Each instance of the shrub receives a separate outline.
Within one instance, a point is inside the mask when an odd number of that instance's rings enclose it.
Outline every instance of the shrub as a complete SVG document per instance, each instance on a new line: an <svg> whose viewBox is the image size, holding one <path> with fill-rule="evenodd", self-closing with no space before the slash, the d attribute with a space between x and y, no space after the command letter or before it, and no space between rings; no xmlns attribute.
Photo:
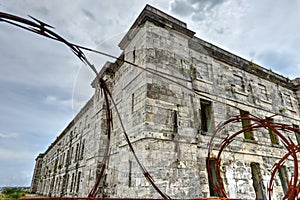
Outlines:
<svg viewBox="0 0 300 200"><path fill-rule="evenodd" d="M2 199L17 199L22 197L25 196L25 192L19 189L15 188L5 188L2 192L1 200Z"/></svg>

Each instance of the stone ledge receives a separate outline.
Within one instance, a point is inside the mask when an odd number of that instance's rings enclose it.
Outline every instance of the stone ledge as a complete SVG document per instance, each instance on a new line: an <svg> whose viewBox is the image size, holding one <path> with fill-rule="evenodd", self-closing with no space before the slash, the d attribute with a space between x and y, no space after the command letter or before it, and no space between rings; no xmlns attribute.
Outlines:
<svg viewBox="0 0 300 200"><path fill-rule="evenodd" d="M147 21L148 21L158 26L170 28L176 31L188 36L189 37L193 37L195 33L195 32L188 29L187 28L186 23L183 22L159 10L149 5L146 5L146 6L133 24L128 32L122 39L118 46L123 50L124 50L136 33L135 33L134 29L136 29L140 27Z"/></svg>
<svg viewBox="0 0 300 200"><path fill-rule="evenodd" d="M257 144L259 143L255 140L248 139L244 138L243 141L244 142L252 143Z"/></svg>
<svg viewBox="0 0 300 200"><path fill-rule="evenodd" d="M296 89L295 85L299 82L296 83L288 78L285 77L262 67L252 62L231 53L214 45L199 38L195 37L192 37L194 38L190 41L189 46L193 49L197 51L197 46L202 46L201 50L207 52L205 53L215 59L228 64L236 67L243 70L255 75L261 78L269 80L282 86L291 89Z"/></svg>

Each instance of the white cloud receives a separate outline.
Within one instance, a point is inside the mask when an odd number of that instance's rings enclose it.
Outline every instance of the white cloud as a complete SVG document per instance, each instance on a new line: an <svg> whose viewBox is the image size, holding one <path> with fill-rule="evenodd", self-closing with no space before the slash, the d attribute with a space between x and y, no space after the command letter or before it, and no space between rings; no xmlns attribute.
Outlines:
<svg viewBox="0 0 300 200"><path fill-rule="evenodd" d="M13 147L10 149L6 149L0 148L0 159L2 160L6 159L4 160L10 160L17 159L24 160L32 158L35 153L36 155L36 152L22 151L16 151Z"/></svg>
<svg viewBox="0 0 300 200"><path fill-rule="evenodd" d="M147 2L160 9L173 15L186 23L191 30L196 31L197 36L245 58L251 59L268 68L275 67L276 71L289 76L300 76L300 59L298 55L300 43L298 35L300 26L299 15L300 3L296 1L288 2L267 0L263 1L256 0L252 1L207 0L139 1L141 0L125 1L121 0L103 1L73 0L72 3L59 0L50 1L46 0L35 1L31 0L0 1L0 10L25 17L29 14L55 27L55 31L73 42L110 53L117 56L119 53L117 45L121 34L127 31ZM29 158L23 164L34 164L34 158L30 157L52 141L68 123L73 117L69 108L73 107L75 115L94 92L90 85L94 77L90 70L85 66L62 44L46 39L4 23L0 23L0 59L1 63L0 74L0 85L1 89L0 100L2 118L0 115L0 141L2 147L0 151L0 157L8 159L15 158L14 163L21 157ZM88 58L100 69L107 58L87 53ZM14 164L16 167L15 171L22 171L23 165ZM2 172L10 175L9 169L0 168ZM19 147L11 150L6 147L15 145ZM0 173L0 181L4 179ZM35 145L29 145L33 140ZM23 177L26 173L17 175ZM12 133L23 133L18 135ZM6 144L1 143L7 140Z"/></svg>
<svg viewBox="0 0 300 200"><path fill-rule="evenodd" d="M203 0L199 1L189 0L175 0L170 3L170 8L173 13L180 16L186 21L189 27L196 32L197 36L231 52L254 62L283 75L291 78L300 77L300 59L295 52L298 52L300 41L298 34L300 25L299 17L300 2L294 0L288 4L286 2L269 0L263 1L255 0L250 2L245 0L237 1L209 1Z"/></svg>
<svg viewBox="0 0 300 200"><path fill-rule="evenodd" d="M60 99L59 97L51 96L47 96L44 101L45 101L46 105L47 104L58 106L64 108L68 107L72 107L73 102L72 99Z"/></svg>
<svg viewBox="0 0 300 200"><path fill-rule="evenodd" d="M16 139L20 136L18 134L14 133L0 133L0 139Z"/></svg>

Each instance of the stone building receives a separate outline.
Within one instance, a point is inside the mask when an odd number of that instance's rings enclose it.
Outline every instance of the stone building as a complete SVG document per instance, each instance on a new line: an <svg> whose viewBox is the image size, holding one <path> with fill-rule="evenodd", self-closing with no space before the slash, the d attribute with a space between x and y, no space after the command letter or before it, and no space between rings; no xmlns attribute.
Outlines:
<svg viewBox="0 0 300 200"><path fill-rule="evenodd" d="M289 124L297 128L300 123L299 113L300 83L299 79L291 80L255 64L194 36L195 32L188 29L185 23L147 5L119 44L122 51L121 58L168 77L169 79L150 73L124 62L106 63L100 72L101 77L106 79L130 140L140 160L151 175L160 189L173 198L189 198L214 196L206 169L207 145L213 130L218 124L236 115L248 116L253 115L263 119L267 118L271 121ZM95 81L91 84L95 89L95 93L82 109L44 153L38 156L31 189L37 193L50 196L86 197L96 182L103 156L106 143L104 97ZM270 130L261 129L238 136L222 155L221 177L227 193L229 197L247 199L264 199L272 167L287 152L280 141ZM132 155L126 142L114 108L112 108L113 124L109 162L99 188L99 197L117 197L156 198L160 197L144 177ZM287 182L293 175L293 163L289 158L276 176L273 195L274 199L281 199L287 189ZM220 142L226 135L243 128L243 122L229 125L217 138ZM288 135L296 143L300 141L297 133Z"/></svg>
<svg viewBox="0 0 300 200"><path fill-rule="evenodd" d="M37 191L37 187L39 183L40 179L40 177L42 166L43 158L44 154L39 154L36 159L35 161L36 161L34 172L32 179L32 181L30 189L32 192L36 192Z"/></svg>

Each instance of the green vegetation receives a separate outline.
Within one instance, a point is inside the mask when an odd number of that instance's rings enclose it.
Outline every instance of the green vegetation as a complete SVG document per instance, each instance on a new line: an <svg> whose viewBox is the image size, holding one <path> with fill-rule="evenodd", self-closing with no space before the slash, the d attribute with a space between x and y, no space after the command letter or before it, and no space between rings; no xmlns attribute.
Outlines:
<svg viewBox="0 0 300 200"><path fill-rule="evenodd" d="M14 199L18 199L25 196L26 193L28 193L28 191L19 189L17 188L5 188L0 195L0 200Z"/></svg>

